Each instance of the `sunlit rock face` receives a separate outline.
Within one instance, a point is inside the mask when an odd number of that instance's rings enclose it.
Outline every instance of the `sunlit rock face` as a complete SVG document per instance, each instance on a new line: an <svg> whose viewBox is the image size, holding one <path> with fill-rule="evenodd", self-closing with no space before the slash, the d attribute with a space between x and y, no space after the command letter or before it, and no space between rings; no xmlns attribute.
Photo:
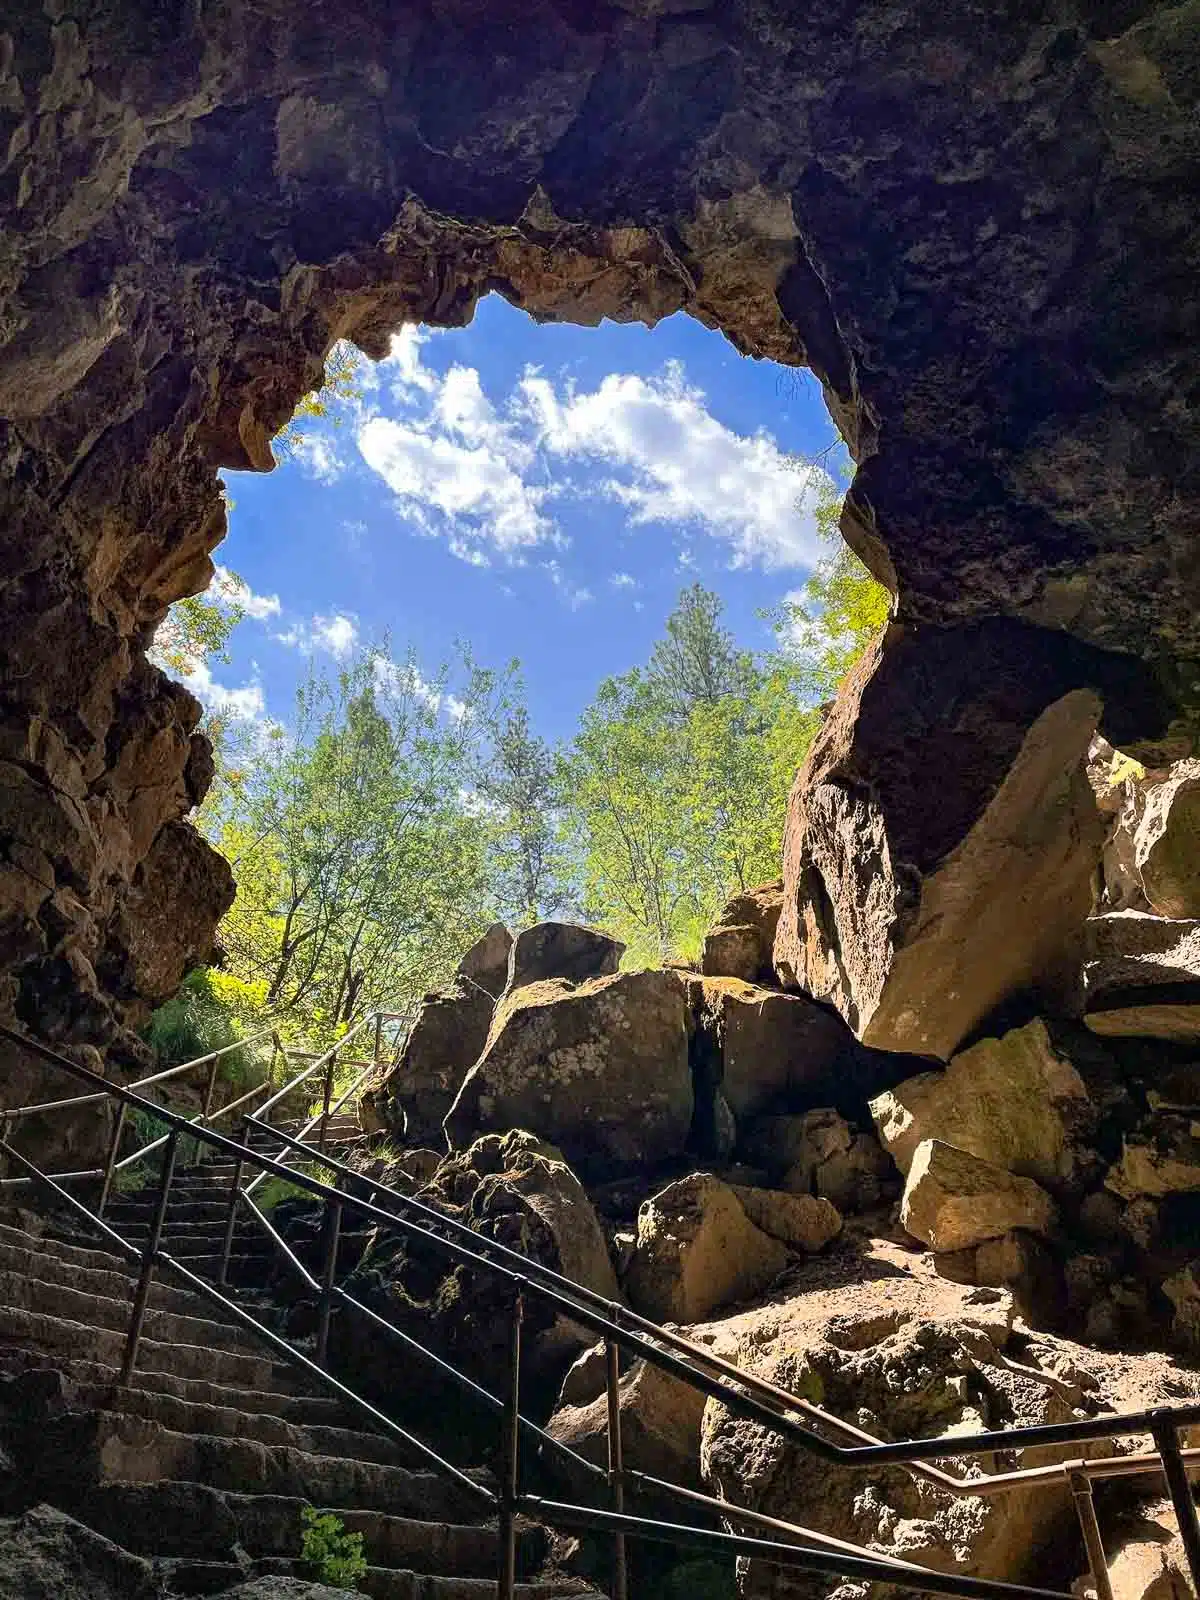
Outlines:
<svg viewBox="0 0 1200 1600"><path fill-rule="evenodd" d="M121 0L76 16L31 2L8 8L0 50L0 962L11 978L3 1004L49 1034L115 1040L205 947L230 885L225 868L179 827L208 777L195 704L145 665L144 648L170 600L203 587L225 523L217 470L270 468L269 441L339 335L380 356L400 321L460 325L489 288L544 318L653 320L685 308L752 355L814 367L859 465L846 517L847 537L898 594L898 617L923 651L948 624L1001 615L1095 647L1118 690L1140 659L1154 669L1121 736L1149 759L1181 755L1179 709L1200 699L1194 545L1200 439L1195 400L1195 62L1187 7L1139 6L959 10L927 0L800 9L781 0L708 4L558 2L200 7ZM159 915L200 895L173 958L127 959L130 896L152 854ZM969 779L944 768L913 771L932 803ZM1056 680L1056 695L1098 686L1083 667Z"/></svg>

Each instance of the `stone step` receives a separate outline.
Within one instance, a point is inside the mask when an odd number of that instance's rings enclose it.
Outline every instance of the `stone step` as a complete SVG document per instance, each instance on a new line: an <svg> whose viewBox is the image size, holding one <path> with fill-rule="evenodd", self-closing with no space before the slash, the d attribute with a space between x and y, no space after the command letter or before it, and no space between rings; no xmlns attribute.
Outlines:
<svg viewBox="0 0 1200 1600"><path fill-rule="evenodd" d="M164 1479L197 1482L242 1494L268 1494L308 1500L315 1504L340 1504L422 1518L434 1514L460 1516L479 1510L475 1501L447 1479L419 1469L315 1453L248 1440L176 1432L148 1419L106 1412L96 1416L96 1473L98 1482L154 1483Z"/></svg>
<svg viewBox="0 0 1200 1600"><path fill-rule="evenodd" d="M6 1301L10 1310L22 1309L123 1334L128 1330L132 1307L132 1296L128 1293L119 1298L98 1293L89 1286L79 1287L42 1279L39 1268L37 1277L0 1268L0 1301ZM200 1346L257 1355L262 1346L253 1334L238 1325L191 1314L149 1308L144 1319L144 1336L166 1343Z"/></svg>
<svg viewBox="0 0 1200 1600"><path fill-rule="evenodd" d="M380 1434L320 1423L294 1423L275 1416L249 1413L233 1406L192 1403L137 1386L124 1389L78 1385L75 1392L79 1404L98 1410L151 1420L174 1432L253 1440L261 1444L282 1446L318 1455L339 1456L396 1465L400 1458L400 1448L391 1439Z"/></svg>
<svg viewBox="0 0 1200 1600"><path fill-rule="evenodd" d="M303 1499L265 1494L245 1495L222 1491L205 1484L180 1482L104 1484L88 1491L70 1507L71 1513L138 1555L154 1555L166 1550L195 1559L224 1560L235 1543L256 1558L297 1558L301 1540ZM436 1498L431 1498L428 1519L394 1516L383 1511L330 1507L348 1532L362 1533L366 1558L376 1567L487 1578L496 1572L497 1536L494 1526L437 1520ZM518 1574L534 1572L544 1558L545 1536L535 1525L518 1523ZM430 1487L436 1497L443 1487L440 1479Z"/></svg>
<svg viewBox="0 0 1200 1600"><path fill-rule="evenodd" d="M169 1212L164 1220L163 1239L172 1238L178 1242L201 1242L214 1244L219 1247L225 1241L225 1226L215 1218L202 1220L175 1217ZM152 1225L152 1216L136 1216L112 1222L112 1226L119 1235L140 1248L148 1236ZM270 1247L271 1242L257 1223L250 1219L243 1219L236 1224L235 1237L246 1242L261 1240Z"/></svg>
<svg viewBox="0 0 1200 1600"><path fill-rule="evenodd" d="M358 1592L374 1600L496 1600L497 1577L451 1576L370 1566L358 1581ZM514 1600L604 1600L603 1596L577 1580L559 1578L517 1583L513 1589ZM304 1568L297 1562L288 1563L272 1560L260 1564L265 1571L290 1576L304 1576Z"/></svg>
<svg viewBox="0 0 1200 1600"><path fill-rule="evenodd" d="M0 1274L7 1272L35 1276L43 1282L66 1285L117 1300L131 1298L136 1278L135 1272L73 1264L31 1242L23 1248L0 1238ZM156 1278L151 1288L150 1307L187 1316L200 1316L212 1321L238 1326L232 1319L223 1318L217 1308L212 1307L198 1291L174 1287Z"/></svg>
<svg viewBox="0 0 1200 1600"><path fill-rule="evenodd" d="M266 1415L304 1426L344 1427L353 1416L339 1399L281 1389L245 1389L177 1375L139 1370L136 1379L137 1390L193 1405L232 1409L248 1416ZM27 1365L49 1367L62 1372L71 1384L94 1395L109 1396L118 1383L118 1368L87 1360L74 1360L32 1352Z"/></svg>
<svg viewBox="0 0 1200 1600"><path fill-rule="evenodd" d="M228 1200L211 1200L193 1199L190 1194L172 1195L166 1215L169 1223L203 1223L223 1228L229 1212ZM155 1214L157 1206L157 1197L137 1195L109 1205L106 1218L117 1232L124 1232L127 1223L148 1224Z"/></svg>
<svg viewBox="0 0 1200 1600"><path fill-rule="evenodd" d="M148 1373L165 1373L245 1389L263 1390L295 1385L295 1369L282 1368L269 1357L178 1343L163 1343L146 1336L139 1345L139 1369ZM69 1359L94 1361L119 1369L126 1340L123 1333L8 1305L0 1305L0 1343L61 1355Z"/></svg>

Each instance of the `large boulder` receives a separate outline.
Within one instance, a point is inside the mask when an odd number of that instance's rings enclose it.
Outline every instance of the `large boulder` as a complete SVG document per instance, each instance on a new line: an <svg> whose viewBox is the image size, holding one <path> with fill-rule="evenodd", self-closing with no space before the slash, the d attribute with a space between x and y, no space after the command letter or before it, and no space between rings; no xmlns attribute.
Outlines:
<svg viewBox="0 0 1200 1600"><path fill-rule="evenodd" d="M1017 1174L1052 1183L1070 1178L1075 1164L1074 1138L1091 1127L1093 1108L1085 1082L1065 1053L1057 1047L1044 1020L1038 1019L998 1037L987 1038L955 1056L944 1072L922 1073L873 1099L870 1106L883 1145L906 1175L919 1145L928 1138L940 1140Z"/></svg>
<svg viewBox="0 0 1200 1600"><path fill-rule="evenodd" d="M619 1388L623 1458L626 1468L698 1488L701 1426L707 1396L643 1360L637 1360L620 1377ZM608 1410L603 1347L595 1347L598 1383L575 1404L560 1405L546 1427L550 1436L598 1466L607 1466ZM558 1457L548 1454L547 1465L556 1466Z"/></svg>
<svg viewBox="0 0 1200 1600"><path fill-rule="evenodd" d="M589 927L571 923L546 921L521 930L514 938L508 960L507 992L551 978L560 978L575 983L616 973L626 947L622 942Z"/></svg>
<svg viewBox="0 0 1200 1600"><path fill-rule="evenodd" d="M914 1058L861 1046L836 1011L805 996L761 988L734 978L704 978L691 981L697 1030L705 1047L698 1053L714 1062L720 1093L737 1122L775 1112L795 1112L829 1104L856 1111L869 1095L912 1074Z"/></svg>
<svg viewBox="0 0 1200 1600"><path fill-rule="evenodd" d="M421 1196L480 1235L525 1255L612 1302L621 1298L602 1229L584 1189L557 1149L520 1130L481 1138L467 1150L445 1157ZM502 1388L507 1374L511 1287L505 1276L459 1264L404 1231L378 1228L346 1286L377 1310L487 1386ZM402 1396L440 1428L451 1413L468 1425L470 1408L458 1389L444 1387L432 1372L418 1393L412 1386L413 1367L407 1359L397 1368L395 1347L354 1318L335 1323L335 1352L344 1369L357 1372L380 1400ZM538 1381L548 1372L561 1378L561 1365L590 1337L537 1296L528 1297L524 1312L530 1377ZM494 1417L482 1412L475 1420L485 1433L494 1429Z"/></svg>
<svg viewBox="0 0 1200 1600"><path fill-rule="evenodd" d="M1200 1041L1200 919L1176 920L1129 911L1090 918L1086 927L1086 958L1083 968L1083 1020L1095 1034L1111 1037L1147 1037L1190 1044Z"/></svg>
<svg viewBox="0 0 1200 1600"><path fill-rule="evenodd" d="M1179 761L1160 782L1146 788L1134 840L1136 866L1149 907L1164 917L1176 919L1200 918L1200 759Z"/></svg>
<svg viewBox="0 0 1200 1600"><path fill-rule="evenodd" d="M485 1047L496 1004L506 985L512 937L502 923L493 924L462 958L451 986L426 996L398 1062L371 1099L370 1110L412 1144L443 1144L442 1124L466 1075Z"/></svg>
<svg viewBox="0 0 1200 1600"><path fill-rule="evenodd" d="M938 1252L954 1252L971 1248L1020 1228L1041 1235L1053 1230L1057 1213L1053 1200L1038 1184L936 1139L924 1139L912 1156L899 1219L906 1230Z"/></svg>
<svg viewBox="0 0 1200 1600"><path fill-rule="evenodd" d="M1132 1373L1128 1357L1106 1358L1045 1334L1013 1333L1014 1306L1006 1292L951 1284L934 1276L930 1262L873 1240L870 1275L860 1261L845 1281L795 1291L786 1299L688 1331L717 1353L881 1440L946 1436L993 1427L1069 1421L1116 1404L1123 1408L1160 1402L1171 1380L1162 1361ZM727 1501L955 1576L981 1576L1066 1589L1079 1567L1058 1571L1057 1559L1076 1560L1078 1532L1069 1489L1064 1479L986 1498L954 1494L900 1468L840 1468L713 1400L704 1411L701 1463L707 1485ZM751 1560L739 1563L737 1591L742 1600L818 1600L847 1593L836 1578L821 1579ZM1050 1463L1081 1453L1077 1446L1035 1448L978 1464L983 1472ZM940 1463L952 1475L967 1475L966 1464ZM1184 1379L1175 1395L1195 1390L1195 1381ZM1105 1454L1105 1440L1086 1450Z"/></svg>
<svg viewBox="0 0 1200 1600"><path fill-rule="evenodd" d="M749 1219L764 1232L792 1248L811 1253L820 1251L841 1232L842 1220L836 1207L826 1198L809 1194L792 1193L734 1184L731 1188Z"/></svg>
<svg viewBox="0 0 1200 1600"><path fill-rule="evenodd" d="M1006 998L1025 991L1041 993L1055 1010L1072 990L1106 829L1087 776L1086 760L1111 664L1031 629L982 622L938 632L891 627L851 672L794 785L787 817L784 857L785 898L774 951L782 983L833 1003L866 1044L948 1057Z"/></svg>
<svg viewBox="0 0 1200 1600"><path fill-rule="evenodd" d="M700 968L705 975L735 977L754 984L774 981L773 957L774 941L783 902L783 885L780 879L736 895L725 905L717 921L706 934L702 949Z"/></svg>
<svg viewBox="0 0 1200 1600"><path fill-rule="evenodd" d="M468 1074L444 1122L450 1148L461 1149L482 1132L522 1127L555 1141L582 1174L608 1176L615 1170L638 1168L679 1155L687 1142L692 1120L692 1085L688 1054L689 1017L685 984L670 971L647 971L602 977L574 986L561 979L528 984L507 995L498 1008L486 1049Z"/></svg>
<svg viewBox="0 0 1200 1600"><path fill-rule="evenodd" d="M632 1308L657 1321L691 1322L699 1320L721 1306L748 1299L765 1291L789 1263L789 1252L785 1244L753 1224L734 1190L711 1174L695 1173L668 1186L642 1205L638 1215L636 1250L623 1283Z"/></svg>

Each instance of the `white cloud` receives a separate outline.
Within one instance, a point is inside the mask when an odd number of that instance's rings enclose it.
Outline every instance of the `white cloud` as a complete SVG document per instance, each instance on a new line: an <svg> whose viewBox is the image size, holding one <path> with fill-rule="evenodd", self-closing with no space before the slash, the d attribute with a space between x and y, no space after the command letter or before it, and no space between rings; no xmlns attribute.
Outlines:
<svg viewBox="0 0 1200 1600"><path fill-rule="evenodd" d="M279 642L307 653L323 649L340 660L348 656L358 642L359 632L356 620L342 612L329 616L315 614L308 623L297 623L274 636Z"/></svg>
<svg viewBox="0 0 1200 1600"><path fill-rule="evenodd" d="M732 548L734 563L809 569L820 551L806 490L825 478L818 468L796 465L767 432L741 435L713 417L702 392L687 383L681 366L673 363L657 376L613 372L588 392L530 367L509 394L496 401L485 392L478 369L456 363L441 375L421 364L425 331L409 327L396 336L386 365L395 375L391 391L399 413L385 416L377 407L360 407L355 439L364 460L391 488L402 516L427 535L444 537L453 555L481 567L494 555L518 564L531 546L569 544L554 517L555 501L597 497L623 505L632 524L660 523L717 538Z"/></svg>
<svg viewBox="0 0 1200 1600"><path fill-rule="evenodd" d="M443 711L451 721L460 722L467 715L469 708L466 702L440 685L426 680L413 660L397 663L380 654L373 662L373 674L380 690L386 689L399 696L410 695L435 713Z"/></svg>
<svg viewBox="0 0 1200 1600"><path fill-rule="evenodd" d="M483 542L509 553L544 541L553 534L553 523L541 512L546 491L527 483L521 474L530 453L498 422L487 428L478 408L473 409L463 385L449 401L450 431L434 432L431 424L375 417L365 422L358 432L358 446L366 463L383 478L405 512L428 533L446 532L456 553L471 560L470 552Z"/></svg>
<svg viewBox="0 0 1200 1600"><path fill-rule="evenodd" d="M224 566L217 564L211 589L218 598L239 606L246 617L260 621L281 614L281 603L278 595L258 595L241 579Z"/></svg>
<svg viewBox="0 0 1200 1600"><path fill-rule="evenodd" d="M333 484L347 471L347 464L339 454L333 441L326 433L304 433L291 444L291 454L303 472L325 484Z"/></svg>
<svg viewBox="0 0 1200 1600"><path fill-rule="evenodd" d="M611 586L618 589L631 590L641 588L638 580L627 572L617 571L610 575L609 582Z"/></svg>
<svg viewBox="0 0 1200 1600"><path fill-rule="evenodd" d="M241 721L256 722L265 720L265 698L260 684L252 681L234 689L216 682L207 663L199 662L183 681L201 702L209 713Z"/></svg>
<svg viewBox="0 0 1200 1600"><path fill-rule="evenodd" d="M812 565L818 553L814 522L798 503L817 468L796 468L769 434L739 435L718 421L706 408L702 393L686 384L681 367L673 363L662 376L648 378L635 374L608 374L592 392L558 391L546 377L528 371L519 385L539 446L551 455L595 460L625 472L603 480L599 491L627 506L634 521L694 525L731 543L738 563L757 561L769 567Z"/></svg>
<svg viewBox="0 0 1200 1600"><path fill-rule="evenodd" d="M377 366L391 378L394 393L401 395L408 390L434 392L438 385L438 376L423 366L420 355L421 347L431 338L431 331L410 323L392 336L390 354Z"/></svg>
<svg viewBox="0 0 1200 1600"><path fill-rule="evenodd" d="M313 616L313 633L316 644L341 659L350 653L358 639L358 629L354 619L339 613L331 617Z"/></svg>

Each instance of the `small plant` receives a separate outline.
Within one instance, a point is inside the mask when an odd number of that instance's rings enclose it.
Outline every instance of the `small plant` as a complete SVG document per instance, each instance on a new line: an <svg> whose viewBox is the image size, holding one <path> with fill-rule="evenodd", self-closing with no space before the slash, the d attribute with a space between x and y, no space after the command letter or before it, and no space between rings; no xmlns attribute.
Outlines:
<svg viewBox="0 0 1200 1600"><path fill-rule="evenodd" d="M357 1590L358 1580L365 1575L368 1565L363 1553L363 1536L359 1533L347 1533L340 1518L330 1512L320 1512L307 1505L301 1512L303 1529L301 1557L311 1568L317 1580L331 1586L353 1591Z"/></svg>

